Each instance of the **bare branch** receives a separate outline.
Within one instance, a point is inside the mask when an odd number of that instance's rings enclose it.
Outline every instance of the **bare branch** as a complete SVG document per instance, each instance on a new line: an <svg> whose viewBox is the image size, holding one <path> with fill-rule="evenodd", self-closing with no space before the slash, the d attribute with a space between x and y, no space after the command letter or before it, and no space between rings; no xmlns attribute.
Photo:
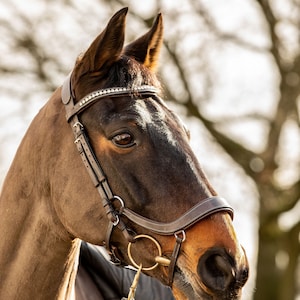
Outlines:
<svg viewBox="0 0 300 300"><path fill-rule="evenodd" d="M243 146L235 141L234 141L216 129L214 123L203 116L200 112L198 106L194 103L192 94L187 81L187 77L181 64L177 56L173 50L166 43L166 48L170 56L173 60L179 72L180 76L185 88L187 95L184 105L187 109L189 115L198 118L205 126L210 133L223 148L232 158L235 161L241 166L248 175L253 176L257 176L250 167L249 162L258 155L247 149ZM171 99L175 99L179 103L181 102L177 100L176 95L173 94ZM172 93L169 89L168 93L172 94Z"/></svg>
<svg viewBox="0 0 300 300"><path fill-rule="evenodd" d="M226 33L219 28L216 23L213 19L209 12L205 7L201 1L192 1L193 6L198 15L200 15L210 30L219 40L228 42L232 43L249 50L251 51L260 52L265 52L269 51L269 49L261 47L259 47L246 41L235 35L234 34Z"/></svg>

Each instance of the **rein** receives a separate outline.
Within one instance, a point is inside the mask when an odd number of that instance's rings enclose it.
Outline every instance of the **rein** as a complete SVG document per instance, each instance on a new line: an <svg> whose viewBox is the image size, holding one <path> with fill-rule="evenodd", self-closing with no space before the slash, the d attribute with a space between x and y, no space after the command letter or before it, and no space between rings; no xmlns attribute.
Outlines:
<svg viewBox="0 0 300 300"><path fill-rule="evenodd" d="M137 98L148 98L146 97L158 98L156 88L152 86L146 85L130 88L116 87L105 89L97 90L84 97L79 101L75 103L75 98L72 91L70 74L66 79L62 87L61 97L66 110L66 117L72 129L75 138L74 142L81 157L84 165L100 195L102 200L102 204L106 212L109 222L105 243L108 250L114 253L110 246L110 240L113 229L116 227L121 230L130 245L136 241L140 236L136 236L133 231L127 228L120 216L124 216L132 222L154 233L161 235L174 235L176 241L173 252L170 259L160 256L155 259L156 262L155 267L159 264L169 267L169 286L172 285L176 263L180 250L181 245L185 238L185 230L206 217L217 212L228 212L233 219L233 210L226 201L225 199L216 196L207 198L197 204L174 221L166 223L155 221L140 215L126 207L124 201L118 196L113 193L106 176L90 144L84 127L80 122L78 114L84 111L89 106L103 98L110 97L131 96ZM153 239L152 237L144 235L141 237L148 238ZM135 263L130 254L129 256L135 266ZM120 202L117 207L116 202ZM143 271L148 268L142 268Z"/></svg>

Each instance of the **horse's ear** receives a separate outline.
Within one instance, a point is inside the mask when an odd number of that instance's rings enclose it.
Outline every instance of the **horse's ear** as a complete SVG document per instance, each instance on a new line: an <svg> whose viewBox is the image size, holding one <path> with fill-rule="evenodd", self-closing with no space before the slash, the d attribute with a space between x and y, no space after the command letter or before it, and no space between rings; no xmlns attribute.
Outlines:
<svg viewBox="0 0 300 300"><path fill-rule="evenodd" d="M77 78L84 74L88 72L92 73L96 73L100 74L106 72L109 67L121 56L122 51L124 42L125 30L125 21L128 8L123 8L114 15L110 20L106 27L102 32L92 43L88 49L77 61L74 72Z"/></svg>
<svg viewBox="0 0 300 300"><path fill-rule="evenodd" d="M138 39L126 46L125 50L125 54L133 57L138 61L143 64L148 68L155 71L161 47L163 40L163 22L162 15L159 13L153 24L151 29L144 35Z"/></svg>

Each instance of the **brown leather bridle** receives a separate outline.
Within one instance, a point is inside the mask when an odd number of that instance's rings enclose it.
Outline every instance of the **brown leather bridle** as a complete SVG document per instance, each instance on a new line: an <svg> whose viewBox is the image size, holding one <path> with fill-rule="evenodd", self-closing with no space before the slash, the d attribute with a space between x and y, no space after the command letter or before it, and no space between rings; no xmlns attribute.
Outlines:
<svg viewBox="0 0 300 300"><path fill-rule="evenodd" d="M172 285L176 263L180 250L181 245L185 238L184 230L208 216L217 212L228 212L233 219L233 210L229 205L225 199L217 196L207 198L201 201L177 219L169 223L158 222L142 216L131 210L125 206L125 202L118 196L113 193L106 176L90 144L84 127L80 122L78 115L91 105L102 98L109 97L131 96L138 99L151 97L152 98L158 98L156 87L145 85L133 88L115 87L105 89L97 90L87 95L76 103L71 84L71 72L66 79L62 87L61 97L66 110L66 117L72 129L75 138L74 142L81 157L84 165L90 176L95 187L97 188L109 221L105 244L108 250L111 251L110 243L110 239L112 232L115 227L122 231L129 243L135 242L135 233L127 227L121 217L124 216L132 222L154 233L161 235L174 235L176 239L176 243L172 254L170 258L169 269L169 285ZM115 205L117 201L119 204Z"/></svg>

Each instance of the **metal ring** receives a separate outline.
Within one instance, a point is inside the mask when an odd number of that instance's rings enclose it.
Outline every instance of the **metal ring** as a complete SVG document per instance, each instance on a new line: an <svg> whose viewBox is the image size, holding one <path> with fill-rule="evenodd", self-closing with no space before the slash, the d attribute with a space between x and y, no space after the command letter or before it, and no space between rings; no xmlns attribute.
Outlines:
<svg viewBox="0 0 300 300"><path fill-rule="evenodd" d="M176 239L179 238L180 233L182 236L182 241L180 242L184 242L186 239L186 234L184 230L182 230L175 232L174 235Z"/></svg>
<svg viewBox="0 0 300 300"><path fill-rule="evenodd" d="M75 128L78 126L81 130L83 127L83 126L78 120L73 126Z"/></svg>
<svg viewBox="0 0 300 300"><path fill-rule="evenodd" d="M156 240L152 237L148 235L141 234L134 237L134 241L135 240L142 238L145 238L151 240L156 246L158 250L158 256L162 256L162 250L160 245L157 240ZM127 249L129 258L134 267L138 268L141 266L135 262L132 256L131 251L131 247L132 243L130 241ZM160 263L156 263L152 266L148 267L143 267L142 270L145 271L149 271L155 269L159 264Z"/></svg>
<svg viewBox="0 0 300 300"><path fill-rule="evenodd" d="M116 219L117 220L112 222L113 224L113 226L117 226L119 224L120 220L119 216L117 215L115 215Z"/></svg>
<svg viewBox="0 0 300 300"><path fill-rule="evenodd" d="M119 201L121 205L121 209L123 209L125 206L124 202L122 198L116 195L113 195L112 200L112 201L117 200Z"/></svg>

